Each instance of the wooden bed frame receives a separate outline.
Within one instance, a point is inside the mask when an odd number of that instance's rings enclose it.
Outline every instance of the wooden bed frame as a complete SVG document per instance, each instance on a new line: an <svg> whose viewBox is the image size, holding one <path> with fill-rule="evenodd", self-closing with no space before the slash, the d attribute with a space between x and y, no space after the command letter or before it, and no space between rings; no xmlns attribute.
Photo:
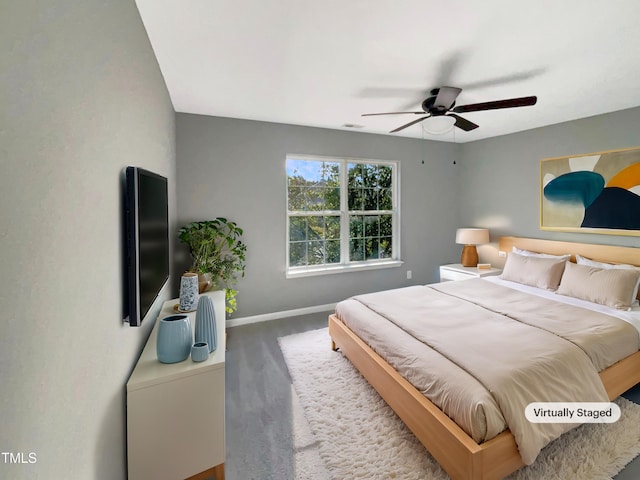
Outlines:
<svg viewBox="0 0 640 480"><path fill-rule="evenodd" d="M331 315L329 319L329 331L333 350L340 349L409 428L449 475L453 480L480 480L501 479L523 466L513 435L508 430L479 445L452 420L424 396L335 316ZM577 254L599 261L613 263L624 263L640 266L640 248L597 245L513 237L501 237L499 245L500 251L510 252L513 246L532 251L554 254L572 254L572 261ZM611 401L640 381L640 352L637 352L601 372L600 376Z"/></svg>

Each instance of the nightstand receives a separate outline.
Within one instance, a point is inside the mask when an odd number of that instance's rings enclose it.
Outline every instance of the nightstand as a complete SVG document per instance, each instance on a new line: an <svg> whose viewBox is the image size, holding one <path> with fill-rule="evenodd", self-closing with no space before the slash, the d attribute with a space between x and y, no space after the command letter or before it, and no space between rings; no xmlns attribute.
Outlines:
<svg viewBox="0 0 640 480"><path fill-rule="evenodd" d="M459 264L440 265L440 282L451 281L466 280L464 279L476 278L499 275L502 273L502 270L497 268L483 269L479 269L476 267L465 267Z"/></svg>

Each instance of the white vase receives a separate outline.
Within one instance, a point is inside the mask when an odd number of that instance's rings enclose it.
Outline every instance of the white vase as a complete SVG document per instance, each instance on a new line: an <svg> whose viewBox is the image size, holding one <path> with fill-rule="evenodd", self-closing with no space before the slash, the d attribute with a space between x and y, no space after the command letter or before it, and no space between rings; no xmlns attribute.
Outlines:
<svg viewBox="0 0 640 480"><path fill-rule="evenodd" d="M197 307L199 297L198 282L198 276L196 273L188 272L181 276L180 290L180 294L179 311L186 312L194 311Z"/></svg>

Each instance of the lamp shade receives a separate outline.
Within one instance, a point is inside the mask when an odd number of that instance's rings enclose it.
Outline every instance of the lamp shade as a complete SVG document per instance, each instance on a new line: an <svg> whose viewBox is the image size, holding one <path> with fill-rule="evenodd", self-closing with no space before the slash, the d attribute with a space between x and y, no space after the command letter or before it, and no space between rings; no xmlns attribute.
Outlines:
<svg viewBox="0 0 640 480"><path fill-rule="evenodd" d="M423 123L424 130L431 134L437 135L444 134L452 130L456 120L454 117L443 115L428 117Z"/></svg>
<svg viewBox="0 0 640 480"><path fill-rule="evenodd" d="M489 243L489 234L488 229L478 228L461 228L456 231L456 244L475 245Z"/></svg>

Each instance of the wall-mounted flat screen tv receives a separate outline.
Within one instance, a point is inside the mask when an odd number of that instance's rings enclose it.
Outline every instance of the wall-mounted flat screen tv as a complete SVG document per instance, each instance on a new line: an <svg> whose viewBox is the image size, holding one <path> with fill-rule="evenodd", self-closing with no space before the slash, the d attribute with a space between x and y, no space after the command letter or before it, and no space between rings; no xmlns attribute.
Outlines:
<svg viewBox="0 0 640 480"><path fill-rule="evenodd" d="M168 198L167 179L160 175L135 167L126 167L126 237L127 291L128 317L130 326L139 326L167 281L169 274L169 241Z"/></svg>

